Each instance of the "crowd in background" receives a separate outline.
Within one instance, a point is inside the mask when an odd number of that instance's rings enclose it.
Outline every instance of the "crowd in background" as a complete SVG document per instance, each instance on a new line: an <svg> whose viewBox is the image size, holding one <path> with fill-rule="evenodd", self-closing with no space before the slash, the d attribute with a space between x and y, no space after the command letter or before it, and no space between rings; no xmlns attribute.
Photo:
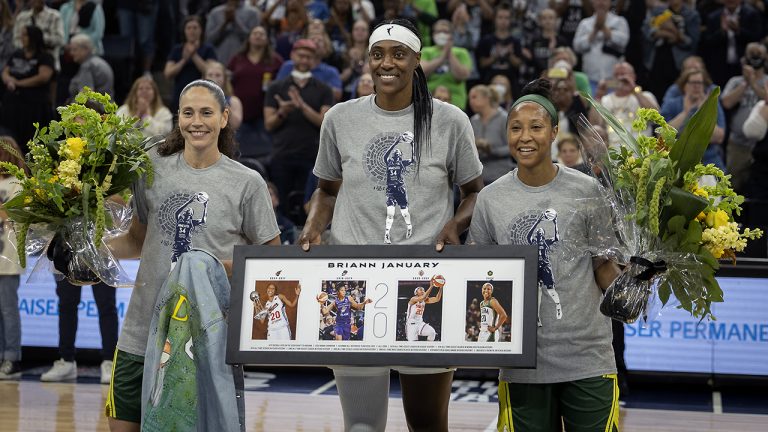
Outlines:
<svg viewBox="0 0 768 432"><path fill-rule="evenodd" d="M109 94L120 104L120 114L139 118L146 136L168 133L172 128L181 88L196 78L208 78L223 87L231 107L230 123L237 131L240 161L270 179L275 209L286 232L305 221L304 205L316 182L312 174L324 112L336 103L375 92L367 61L368 35L379 22L401 16L414 22L424 35L421 63L433 96L458 106L470 115L487 185L516 166L506 145L506 111L525 82L543 76L550 79L562 126L551 157L566 165L586 170L584 147L577 118L584 114L611 145L620 145L616 135L578 93L587 92L600 101L629 129L637 107L656 107L680 132L714 86L722 88L717 126L704 158L730 173L736 190L746 195L753 220L765 225L768 189L762 186L768 176L767 131L768 123L766 65L766 0L657 1L609 0L85 0L0 0L0 61L3 85L0 112L0 135L12 136L24 152L34 132L33 122L45 124L56 116L55 107L69 102L84 85ZM307 85L298 88L294 80L312 76ZM291 234L282 240L291 244Z"/></svg>

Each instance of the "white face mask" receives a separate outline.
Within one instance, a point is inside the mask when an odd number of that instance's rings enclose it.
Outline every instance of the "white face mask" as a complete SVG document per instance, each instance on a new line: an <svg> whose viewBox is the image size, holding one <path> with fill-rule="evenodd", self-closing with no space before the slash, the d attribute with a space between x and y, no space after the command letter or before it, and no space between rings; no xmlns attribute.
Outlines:
<svg viewBox="0 0 768 432"><path fill-rule="evenodd" d="M291 75L294 79L299 80L307 80L312 77L312 75L311 71L303 72L301 72L295 69L293 69L291 73Z"/></svg>
<svg viewBox="0 0 768 432"><path fill-rule="evenodd" d="M444 46L448 41L450 37L451 36L447 33L442 32L438 33L433 34L433 42L438 46Z"/></svg>
<svg viewBox="0 0 768 432"><path fill-rule="evenodd" d="M493 88L496 92L501 100L504 98L506 93L506 88L507 87L502 84L493 84Z"/></svg>

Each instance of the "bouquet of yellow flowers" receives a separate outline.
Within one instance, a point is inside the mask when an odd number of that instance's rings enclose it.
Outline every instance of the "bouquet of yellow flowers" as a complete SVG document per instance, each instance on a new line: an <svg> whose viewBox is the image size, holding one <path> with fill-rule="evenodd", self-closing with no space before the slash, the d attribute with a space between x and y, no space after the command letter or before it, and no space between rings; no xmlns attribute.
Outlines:
<svg viewBox="0 0 768 432"><path fill-rule="evenodd" d="M584 148L603 148L592 156L606 186L605 193L615 215L612 229L616 233L620 251L614 255L630 257L623 272L606 291L600 310L611 318L630 323L645 314L653 294L665 305L673 294L681 308L702 319L712 317L711 303L723 301L723 293L714 275L719 266L718 259L729 258L735 261L736 253L744 250L748 240L760 238L761 230L742 229L733 219L740 213L744 198L732 190L729 176L713 165L702 165L701 161L716 124L718 89L714 89L680 134L655 110L640 108L631 127L638 133L646 130L649 123L656 124L655 136L635 136L624 129L609 111L590 98L592 104L621 139L623 145L605 150L605 145L588 145ZM701 179L709 179L709 186Z"/></svg>
<svg viewBox="0 0 768 432"><path fill-rule="evenodd" d="M118 262L111 254L103 241L127 231L131 217L130 207L107 198L125 191L139 176L146 175L151 183L152 169L150 160L144 149L144 139L139 129L135 127L135 119L125 119L116 114L117 106L109 97L86 88L76 96L74 103L58 108L62 121L53 120L47 127L35 124L36 132L29 144L30 151L26 157L16 155L26 161L29 173L12 163L0 162L0 170L15 177L21 185L21 191L2 206L15 226L18 258L22 267L26 267L26 255L40 253L47 245L50 259L52 247L65 245L68 259L64 271L71 283L88 285L99 279L113 286L123 285L126 277ZM15 153L13 149L3 144L7 151ZM89 106L104 110L102 114Z"/></svg>

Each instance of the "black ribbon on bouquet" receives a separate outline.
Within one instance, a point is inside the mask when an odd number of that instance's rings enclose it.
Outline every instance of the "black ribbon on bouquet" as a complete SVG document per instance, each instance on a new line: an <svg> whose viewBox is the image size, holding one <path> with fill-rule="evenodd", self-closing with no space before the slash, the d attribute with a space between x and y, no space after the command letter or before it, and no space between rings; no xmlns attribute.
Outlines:
<svg viewBox="0 0 768 432"><path fill-rule="evenodd" d="M656 275L662 273L667 270L667 263L663 260L658 260L654 262L642 257L636 256L632 256L629 261L641 266L646 267L646 269L634 277L635 279L642 280L646 281L652 279Z"/></svg>

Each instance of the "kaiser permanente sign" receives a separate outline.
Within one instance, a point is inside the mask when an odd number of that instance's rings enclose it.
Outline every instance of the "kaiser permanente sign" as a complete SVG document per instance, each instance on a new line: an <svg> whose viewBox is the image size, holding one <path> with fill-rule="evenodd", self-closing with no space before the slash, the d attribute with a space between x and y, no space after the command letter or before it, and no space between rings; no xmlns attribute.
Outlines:
<svg viewBox="0 0 768 432"><path fill-rule="evenodd" d="M713 305L713 312L717 320L701 322L691 317L687 312L672 308L665 308L659 317L644 325L640 322L625 326L626 345L625 358L629 370L759 375L768 375L768 318L768 279L723 277L718 280L724 292L726 302Z"/></svg>

